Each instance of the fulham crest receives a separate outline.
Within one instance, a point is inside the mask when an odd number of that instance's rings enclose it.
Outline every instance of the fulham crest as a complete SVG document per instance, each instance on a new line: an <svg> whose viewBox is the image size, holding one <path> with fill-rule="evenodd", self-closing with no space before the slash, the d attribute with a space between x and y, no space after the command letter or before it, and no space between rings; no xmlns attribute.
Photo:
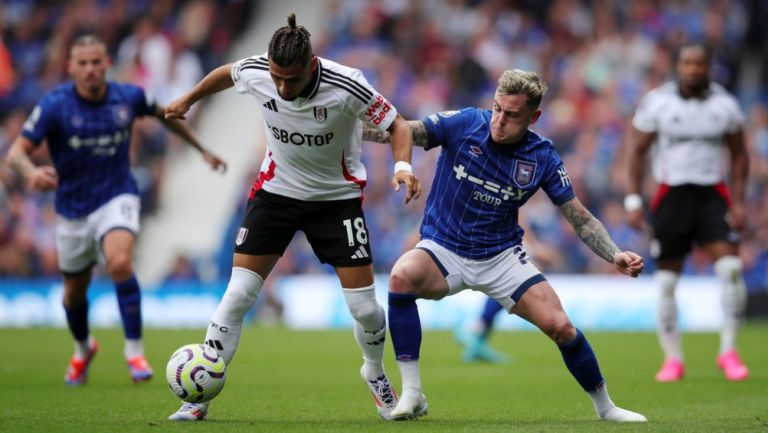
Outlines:
<svg viewBox="0 0 768 433"><path fill-rule="evenodd" d="M238 232L235 242L236 245L239 246L243 244L247 236L249 230L245 227L241 227Z"/></svg>
<svg viewBox="0 0 768 433"><path fill-rule="evenodd" d="M324 107L314 107L314 115L315 119L319 122L323 122L326 120L327 116L327 109Z"/></svg>

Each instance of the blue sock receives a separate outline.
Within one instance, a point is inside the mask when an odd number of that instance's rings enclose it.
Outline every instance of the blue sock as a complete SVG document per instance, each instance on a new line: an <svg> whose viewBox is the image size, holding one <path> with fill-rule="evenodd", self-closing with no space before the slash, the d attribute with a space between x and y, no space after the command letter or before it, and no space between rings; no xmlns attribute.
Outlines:
<svg viewBox="0 0 768 433"><path fill-rule="evenodd" d="M489 297L486 300L483 311L481 316L481 320L484 326L482 335L480 336L484 339L486 339L492 330L493 324L495 319L499 312L503 310L502 305L494 299Z"/></svg>
<svg viewBox="0 0 768 433"><path fill-rule="evenodd" d="M390 292L388 296L388 316L390 333L392 340L396 357L397 360L406 361L415 360L419 359L419 355L422 336L421 325L415 296L408 294L400 294Z"/></svg>
<svg viewBox="0 0 768 433"><path fill-rule="evenodd" d="M84 303L78 306L70 308L64 307L68 326L74 339L81 342L87 340L89 334L88 319L88 303L87 299Z"/></svg>
<svg viewBox="0 0 768 433"><path fill-rule="evenodd" d="M119 308L122 320L126 339L140 339L142 335L141 295L139 286L135 276L132 275L128 280L115 283Z"/></svg>
<svg viewBox="0 0 768 433"><path fill-rule="evenodd" d="M594 391L600 387L604 381L599 368L596 358L592 349L587 340L581 331L577 329L577 334L574 340L562 346L558 346L567 367L571 373L584 390L588 392Z"/></svg>

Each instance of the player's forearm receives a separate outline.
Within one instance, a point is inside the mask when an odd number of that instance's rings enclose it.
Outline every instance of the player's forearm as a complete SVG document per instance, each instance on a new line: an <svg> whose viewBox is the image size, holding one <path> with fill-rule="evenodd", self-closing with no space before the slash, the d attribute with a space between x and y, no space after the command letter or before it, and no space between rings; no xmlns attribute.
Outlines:
<svg viewBox="0 0 768 433"><path fill-rule="evenodd" d="M732 199L734 203L743 205L745 201L749 167L749 156L745 145L743 141L743 134L736 140L741 140L740 145L732 146L730 174L731 176L731 187Z"/></svg>
<svg viewBox="0 0 768 433"><path fill-rule="evenodd" d="M6 157L6 163L15 171L25 179L29 180L36 167L30 158L28 153L21 142L21 138L17 138L9 150Z"/></svg>
<svg viewBox="0 0 768 433"><path fill-rule="evenodd" d="M391 135L389 131L381 131L365 123L363 126L362 140L380 143L391 143ZM410 128L413 142L413 145L425 148L427 145L427 139L426 130L422 121L406 121Z"/></svg>
<svg viewBox="0 0 768 433"><path fill-rule="evenodd" d="M205 149L201 144L192 130L186 123L176 119L166 119L160 116L160 119L166 127L185 141L190 146L196 149L201 153L205 153Z"/></svg>
<svg viewBox="0 0 768 433"><path fill-rule="evenodd" d="M602 223L597 219L575 198L560 206L561 212L573 227L575 231L582 241L594 252L599 256L610 263L614 263L614 255L620 251L613 241Z"/></svg>
<svg viewBox="0 0 768 433"><path fill-rule="evenodd" d="M185 97L189 106L206 97L232 87L234 84L230 73L232 64L225 64L213 70L198 83Z"/></svg>
<svg viewBox="0 0 768 433"><path fill-rule="evenodd" d="M647 133L642 132L632 127L631 142L627 156L627 169L628 173L627 184L627 194L640 194L642 191L642 185L646 156L650 147L655 139L655 134Z"/></svg>
<svg viewBox="0 0 768 433"><path fill-rule="evenodd" d="M412 141L411 131L407 123L404 118L398 114L397 117L390 128L391 140L391 145L394 161L398 161L411 162L412 150Z"/></svg>

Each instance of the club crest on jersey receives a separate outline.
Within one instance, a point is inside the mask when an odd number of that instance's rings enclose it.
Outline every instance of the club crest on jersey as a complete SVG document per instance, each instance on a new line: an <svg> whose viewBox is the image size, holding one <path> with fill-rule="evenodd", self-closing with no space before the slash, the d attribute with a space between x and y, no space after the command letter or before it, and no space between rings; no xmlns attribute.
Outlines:
<svg viewBox="0 0 768 433"><path fill-rule="evenodd" d="M239 246L243 244L248 234L249 230L245 227L241 227L238 232L235 242L236 245Z"/></svg>
<svg viewBox="0 0 768 433"><path fill-rule="evenodd" d="M521 188L525 188L532 183L535 177L535 173L537 164L532 162L517 160L515 160L514 172L513 173L513 178L516 185Z"/></svg>
<svg viewBox="0 0 768 433"><path fill-rule="evenodd" d="M117 125L121 127L126 127L130 122L130 107L121 104L114 107L113 110L114 119Z"/></svg>
<svg viewBox="0 0 768 433"><path fill-rule="evenodd" d="M327 109L324 107L314 107L314 115L315 119L319 122L324 122L327 118Z"/></svg>

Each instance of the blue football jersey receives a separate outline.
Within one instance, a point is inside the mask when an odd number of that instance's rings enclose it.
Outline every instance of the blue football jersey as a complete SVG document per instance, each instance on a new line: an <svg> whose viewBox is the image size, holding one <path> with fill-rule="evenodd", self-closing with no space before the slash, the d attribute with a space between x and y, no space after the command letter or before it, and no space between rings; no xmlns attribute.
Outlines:
<svg viewBox="0 0 768 433"><path fill-rule="evenodd" d="M421 239L431 239L461 256L475 260L489 258L522 242L523 229L518 225L518 210L541 187L552 202L558 206L575 197L568 174L551 141L529 129L521 143L512 146L495 143L490 136L491 111L471 108L461 110L433 114L423 120L427 133L428 149L442 145L431 190L427 199L424 216L420 229Z"/></svg>
<svg viewBox="0 0 768 433"><path fill-rule="evenodd" d="M138 193L138 189L131 173L129 153L131 129L135 118L156 112L155 102L147 98L143 90L138 86L113 82L108 82L105 100L98 102L89 102L76 95L74 83L63 84L45 95L34 109L23 126L22 135L37 145L47 138L49 150L59 177L55 203L57 213L69 218L78 218L87 215L116 196L125 193Z"/></svg>

